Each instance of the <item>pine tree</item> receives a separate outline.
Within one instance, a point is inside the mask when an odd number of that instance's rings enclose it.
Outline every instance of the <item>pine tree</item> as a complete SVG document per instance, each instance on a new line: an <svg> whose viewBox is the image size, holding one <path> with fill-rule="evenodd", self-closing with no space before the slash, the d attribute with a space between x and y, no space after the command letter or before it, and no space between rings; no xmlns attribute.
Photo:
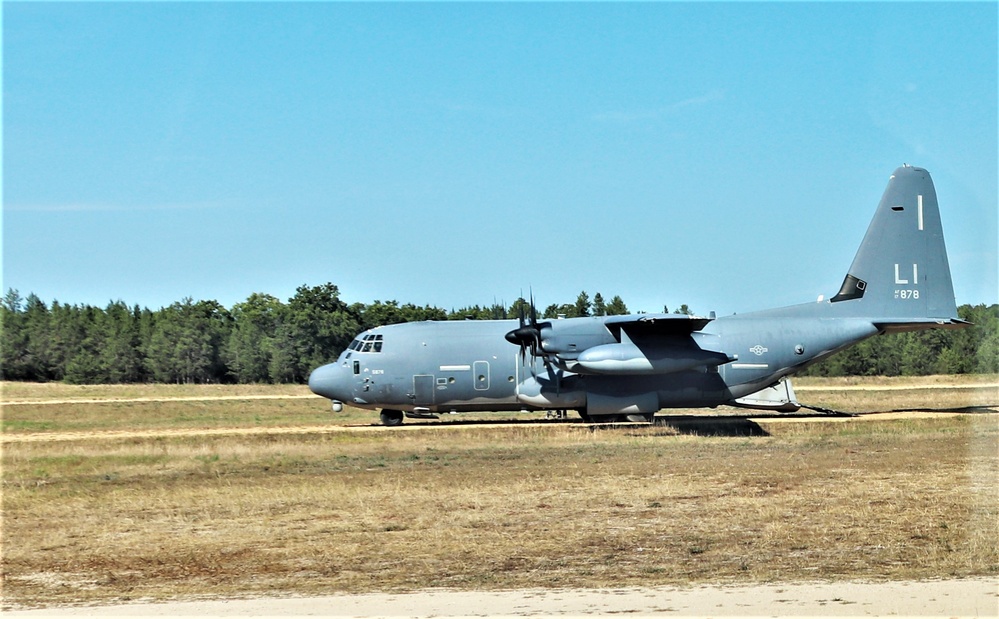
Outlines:
<svg viewBox="0 0 999 619"><path fill-rule="evenodd" d="M604 316L607 314L606 305L602 296L598 291L594 296L593 303L593 316Z"/></svg>
<svg viewBox="0 0 999 619"><path fill-rule="evenodd" d="M616 294L607 305L606 308L606 314L610 316L619 315L628 315L628 309L621 297Z"/></svg>

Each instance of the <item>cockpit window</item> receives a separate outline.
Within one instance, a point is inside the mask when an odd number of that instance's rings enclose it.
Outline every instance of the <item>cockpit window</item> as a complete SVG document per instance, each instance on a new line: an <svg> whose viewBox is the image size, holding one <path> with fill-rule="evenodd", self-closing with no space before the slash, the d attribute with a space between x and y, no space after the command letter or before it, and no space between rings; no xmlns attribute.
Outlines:
<svg viewBox="0 0 999 619"><path fill-rule="evenodd" d="M379 334L368 334L360 338L353 340L349 347L349 350L363 352L368 352L379 353L382 351L383 339L383 335Z"/></svg>

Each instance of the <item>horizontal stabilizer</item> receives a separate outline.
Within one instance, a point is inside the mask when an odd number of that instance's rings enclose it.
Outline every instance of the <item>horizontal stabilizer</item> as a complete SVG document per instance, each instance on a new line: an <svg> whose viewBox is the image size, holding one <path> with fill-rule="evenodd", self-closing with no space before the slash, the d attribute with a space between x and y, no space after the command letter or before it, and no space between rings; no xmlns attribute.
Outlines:
<svg viewBox="0 0 999 619"><path fill-rule="evenodd" d="M938 319L916 318L908 319L892 318L890 319L879 319L873 321L874 326L880 331L886 333L895 333L928 329L961 329L972 325L973 323L959 319L953 318L942 318Z"/></svg>

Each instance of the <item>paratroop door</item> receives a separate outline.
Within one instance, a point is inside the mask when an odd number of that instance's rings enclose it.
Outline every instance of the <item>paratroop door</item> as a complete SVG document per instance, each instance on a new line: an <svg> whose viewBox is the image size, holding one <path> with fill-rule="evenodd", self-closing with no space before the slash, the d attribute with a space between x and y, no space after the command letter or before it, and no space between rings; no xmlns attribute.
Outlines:
<svg viewBox="0 0 999 619"><path fill-rule="evenodd" d="M415 399L414 404L417 406L428 406L434 403L434 375L414 375L414 389Z"/></svg>

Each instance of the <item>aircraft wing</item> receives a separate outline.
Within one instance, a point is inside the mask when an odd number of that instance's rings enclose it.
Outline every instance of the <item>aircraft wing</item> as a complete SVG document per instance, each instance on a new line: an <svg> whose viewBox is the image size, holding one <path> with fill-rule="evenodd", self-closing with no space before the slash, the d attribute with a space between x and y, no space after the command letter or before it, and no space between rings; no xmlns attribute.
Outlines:
<svg viewBox="0 0 999 619"><path fill-rule="evenodd" d="M620 333L622 329L630 333L682 336L701 330L714 319L680 314L643 314L605 317L604 324L620 341Z"/></svg>
<svg viewBox="0 0 999 619"><path fill-rule="evenodd" d="M565 361L573 360L571 371L583 373L615 375L664 374L684 371L703 366L716 366L730 361L734 358L717 351L702 349L691 335L701 330L713 319L679 314L640 314L636 315L606 317L603 322L604 326L618 341L589 346L571 355L557 355Z"/></svg>

